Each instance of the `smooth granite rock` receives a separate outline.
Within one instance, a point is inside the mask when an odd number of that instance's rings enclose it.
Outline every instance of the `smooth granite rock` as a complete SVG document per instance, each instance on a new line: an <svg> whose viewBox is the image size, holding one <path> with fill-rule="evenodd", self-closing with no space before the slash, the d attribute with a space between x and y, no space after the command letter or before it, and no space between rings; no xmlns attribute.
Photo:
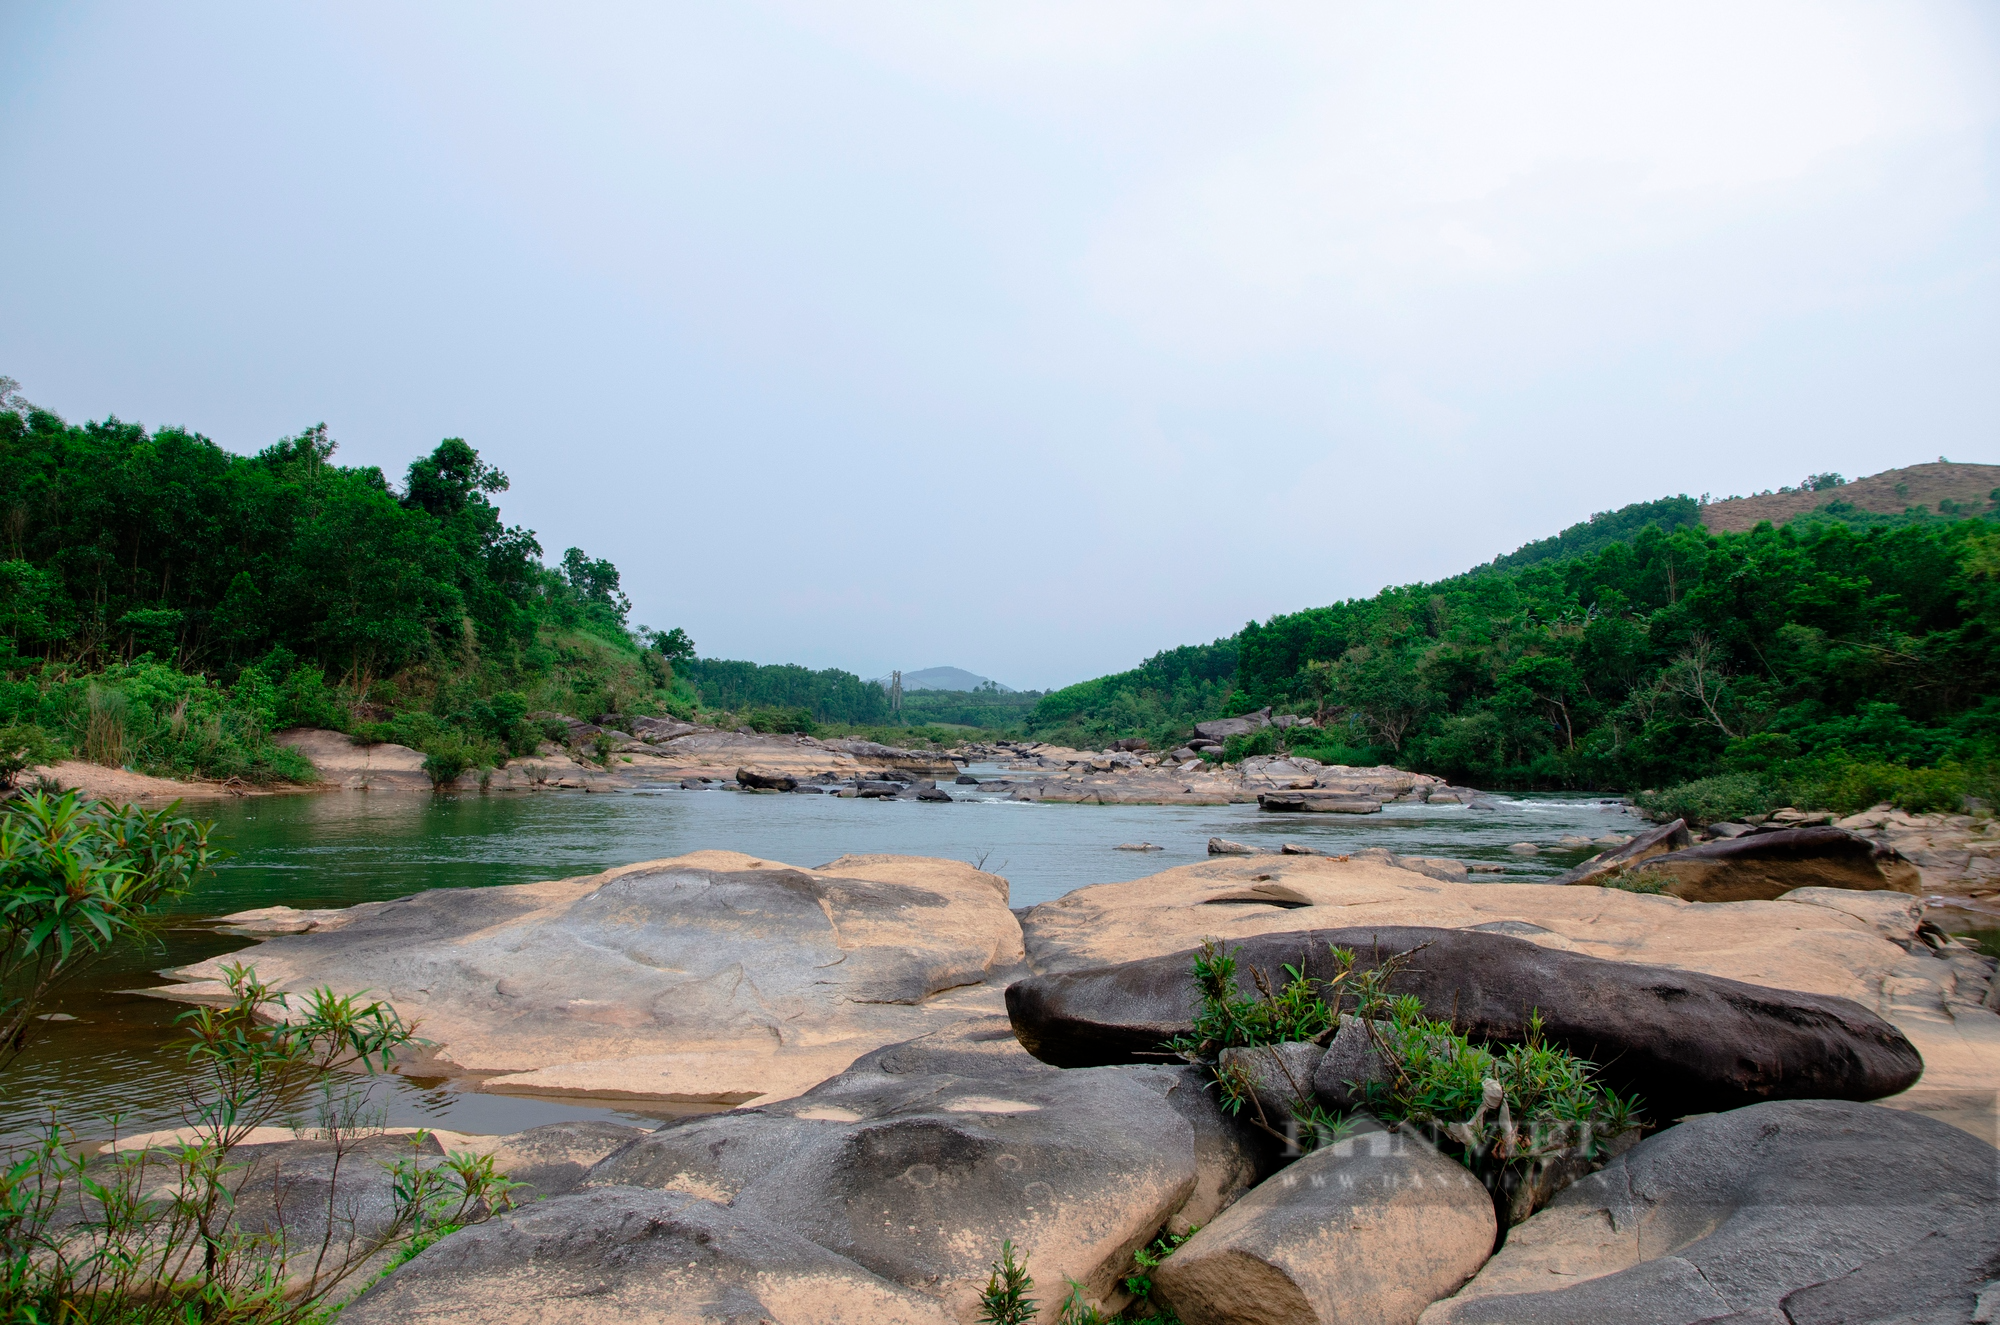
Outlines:
<svg viewBox="0 0 2000 1325"><path fill-rule="evenodd" d="M1767 1103L1685 1122L1650 1138L1558 1196L1550 1206L1512 1230L1505 1245L1459 1294L1426 1310L1423 1325L1597 1325L1618 1320L1677 1325L1714 1321L1791 1325L1879 1322L1925 1325L1971 1322L1975 1298L2000 1274L2000 1152L1955 1128L1915 1114L1842 1101L1804 1100Z"/></svg>
<svg viewBox="0 0 2000 1325"><path fill-rule="evenodd" d="M1407 1325L1430 1303L1457 1290L1490 1255L1497 1231L1496 1216L1487 1191L1468 1171L1409 1132L1388 1132L1363 1114L1356 1134L1300 1158L1254 1189L1189 1240L1154 1272L1155 1295L1191 1325Z"/></svg>
<svg viewBox="0 0 2000 1325"><path fill-rule="evenodd" d="M244 961L277 989L299 991L323 984L388 1000L436 1046L435 1061L416 1067L496 1074L481 1084L488 1091L612 1095L727 1104L796 1093L837 1073L869 1050L1000 1009L991 976L1017 968L1022 952L1005 880L956 861L855 855L809 871L734 853L706 852L624 867L589 877L529 885L437 890L352 908L340 928L281 938L182 970L167 996L198 997L219 992L223 964Z"/></svg>

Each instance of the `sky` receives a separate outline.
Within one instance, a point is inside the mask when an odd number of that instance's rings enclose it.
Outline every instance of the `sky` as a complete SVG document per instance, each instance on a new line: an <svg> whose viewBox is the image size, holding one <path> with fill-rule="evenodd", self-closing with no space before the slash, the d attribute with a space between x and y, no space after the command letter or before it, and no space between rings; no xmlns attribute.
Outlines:
<svg viewBox="0 0 2000 1325"><path fill-rule="evenodd" d="M513 479L502 512L536 531L551 561L572 545L619 565L639 623L686 628L705 655L882 673L951 664L1027 689L1064 685L1285 612L1457 572L1599 511L1675 493L1727 495L1936 459L2000 462L2000 16L1992 4L1092 4L159 4L0 5L0 372L63 417L186 426L246 454L324 420L346 461L401 471L445 436L463 436Z"/></svg>

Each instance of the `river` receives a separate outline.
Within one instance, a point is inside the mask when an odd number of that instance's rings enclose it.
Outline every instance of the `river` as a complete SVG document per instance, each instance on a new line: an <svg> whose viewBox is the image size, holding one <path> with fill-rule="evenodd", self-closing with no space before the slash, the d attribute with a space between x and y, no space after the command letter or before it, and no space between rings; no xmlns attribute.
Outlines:
<svg viewBox="0 0 2000 1325"><path fill-rule="evenodd" d="M124 1133L176 1123L181 1060L172 1025L182 1007L122 991L157 984L156 972L248 946L248 940L215 932L217 916L276 903L325 908L393 898L430 888L511 884L592 873L619 864L719 847L810 868L851 852L930 855L967 861L1009 878L1016 908L1049 900L1084 884L1132 879L1203 859L1212 834L1272 848L1290 840L1334 853L1378 846L1409 854L1506 863L1506 881L1548 877L1585 856L1589 849L1547 850L1565 833L1594 837L1638 827L1628 807L1591 796L1496 796L1492 812L1458 806L1394 805L1371 816L1264 814L1254 805L1194 807L1055 805L1006 801L954 786L957 804L672 789L609 793L432 797L404 794L331 793L251 798L198 808L230 855L211 877L175 904L155 942L119 949L69 987L53 1010L77 1019L50 1023L47 1037L0 1076L0 1137L21 1139L55 1106L84 1135L101 1135L113 1114ZM497 1133L569 1118L661 1119L672 1110L460 1092L438 1083L390 1077L374 1093L388 1123ZM1522 840L1542 845L1545 854L1524 859L1507 848ZM1149 841L1162 851L1117 851L1119 844ZM974 775L999 776L1001 769L974 767Z"/></svg>

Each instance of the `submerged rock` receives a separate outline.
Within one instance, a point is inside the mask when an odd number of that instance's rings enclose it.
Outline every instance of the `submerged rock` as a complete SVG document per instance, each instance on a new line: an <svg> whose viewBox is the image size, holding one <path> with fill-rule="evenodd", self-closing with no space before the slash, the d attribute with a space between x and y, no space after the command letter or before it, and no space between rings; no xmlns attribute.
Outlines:
<svg viewBox="0 0 2000 1325"><path fill-rule="evenodd" d="M1605 876L1630 867L1644 860L1689 846L1692 840L1684 820L1676 819L1639 834L1609 850L1592 857L1550 881L1557 884L1601 883Z"/></svg>

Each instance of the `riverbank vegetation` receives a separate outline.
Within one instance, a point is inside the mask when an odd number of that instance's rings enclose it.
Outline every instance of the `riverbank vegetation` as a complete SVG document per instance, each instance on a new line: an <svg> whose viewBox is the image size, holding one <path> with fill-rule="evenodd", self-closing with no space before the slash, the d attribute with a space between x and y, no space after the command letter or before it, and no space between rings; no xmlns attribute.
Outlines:
<svg viewBox="0 0 2000 1325"><path fill-rule="evenodd" d="M461 439L446 439L393 481L376 466L342 466L324 425L241 457L184 428L147 429L117 420L72 425L9 394L0 415L0 783L62 756L171 777L309 782L311 764L271 738L286 727L322 727L409 746L452 768L492 767L561 732L552 715L666 715L774 730L957 739L922 714L891 714L883 690L848 673L699 660L685 632L632 627L617 567L574 547L548 562L534 533L506 523L496 502L509 480Z"/></svg>
<svg viewBox="0 0 2000 1325"><path fill-rule="evenodd" d="M1137 670L1071 687L1043 698L1029 726L1045 739L1082 741L1143 734L1159 745L1185 738L1194 720L1272 708L1312 716L1320 726L1249 738L1339 762L1387 762L1491 787L1641 790L1702 783L1656 803L1743 813L1770 802L1858 808L1882 798L1930 807L1989 790L2000 746L2000 529L1991 518L1846 518L1830 504L1821 519L1718 536L1681 520L1680 498L1599 518L1619 536L1598 546L1577 529L1455 578L1253 622L1232 639L1163 653Z"/></svg>

